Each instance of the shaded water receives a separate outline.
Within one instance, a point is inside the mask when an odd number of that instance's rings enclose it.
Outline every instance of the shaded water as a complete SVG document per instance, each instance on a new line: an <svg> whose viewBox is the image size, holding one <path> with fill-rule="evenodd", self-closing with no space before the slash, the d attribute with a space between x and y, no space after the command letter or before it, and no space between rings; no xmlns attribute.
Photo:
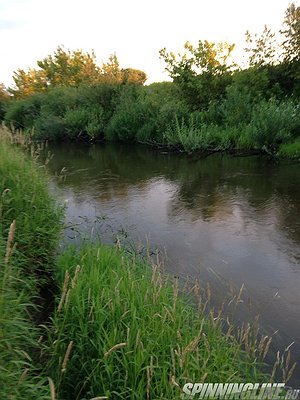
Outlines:
<svg viewBox="0 0 300 400"><path fill-rule="evenodd" d="M279 165L265 158L253 157L235 157L216 155L203 159L191 156L167 154L144 147L112 144L87 146L83 145L64 144L49 148L54 156L49 166L53 176L53 189L59 198L67 201L67 217L72 226L67 232L70 237L75 236L77 230L89 232L92 226L95 234L100 234L103 241L112 241L116 235L144 244L148 241L152 246L167 254L166 270L174 275L187 276L209 283L220 301L227 296L229 286L239 287L245 283L245 297L251 304L251 315L260 314L262 326L270 333L280 330L275 336L274 345L282 349L294 341L292 348L293 360L300 362L300 165ZM300 371L299 367L292 382L300 387Z"/></svg>

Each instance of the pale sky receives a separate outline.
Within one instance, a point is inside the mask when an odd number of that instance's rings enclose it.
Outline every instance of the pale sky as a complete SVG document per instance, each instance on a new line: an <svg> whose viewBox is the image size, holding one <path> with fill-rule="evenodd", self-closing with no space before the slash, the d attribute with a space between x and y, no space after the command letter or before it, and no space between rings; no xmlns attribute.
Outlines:
<svg viewBox="0 0 300 400"><path fill-rule="evenodd" d="M285 10L291 2L286 0L180 0L48 0L0 0L0 81L7 85L12 85L12 72L19 68L26 69L36 67L36 61L52 54L59 45L71 50L81 49L86 52L94 50L99 64L107 61L110 54L116 53L122 68L130 67L140 69L148 74L148 82L167 80L168 76L164 71L164 63L159 58L159 50L164 47L171 51L180 52L187 40L193 44L197 44L198 40L225 41L237 44L237 50L243 51L244 35L247 29L254 33L261 33L265 24L277 31L281 28Z"/></svg>

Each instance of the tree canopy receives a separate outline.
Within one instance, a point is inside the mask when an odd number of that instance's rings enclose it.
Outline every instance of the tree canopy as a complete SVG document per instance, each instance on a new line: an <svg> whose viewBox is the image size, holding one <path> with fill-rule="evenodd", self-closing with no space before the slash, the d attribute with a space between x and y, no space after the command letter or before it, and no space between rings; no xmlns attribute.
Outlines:
<svg viewBox="0 0 300 400"><path fill-rule="evenodd" d="M14 87L9 90L17 99L34 93L46 91L48 88L60 86L71 87L77 87L83 85L89 86L101 83L122 84L130 83L133 84L143 85L147 78L145 72L133 68L121 69L116 55L111 55L107 63L103 63L101 67L96 64L96 57L94 53L86 53L81 50L70 51L66 50L62 47L58 47L53 55L49 55L41 60L37 61L38 68L26 71L19 69L13 73Z"/></svg>
<svg viewBox="0 0 300 400"><path fill-rule="evenodd" d="M300 61L300 7L295 6L295 3L291 3L287 9L285 15L283 24L284 28L281 32L284 36L284 40L282 44L283 50L284 59L289 62L294 61Z"/></svg>
<svg viewBox="0 0 300 400"><path fill-rule="evenodd" d="M234 66L235 65L229 63L231 54L234 48L234 44L229 44L225 42L216 43L205 40L203 41L199 40L196 48L187 41L184 46L185 53L176 55L172 52L167 52L166 48L160 49L160 57L166 62L166 70L173 79L180 87L184 96L189 104L193 107L197 108L202 107L207 107L210 101L218 98L224 95L227 84Z"/></svg>

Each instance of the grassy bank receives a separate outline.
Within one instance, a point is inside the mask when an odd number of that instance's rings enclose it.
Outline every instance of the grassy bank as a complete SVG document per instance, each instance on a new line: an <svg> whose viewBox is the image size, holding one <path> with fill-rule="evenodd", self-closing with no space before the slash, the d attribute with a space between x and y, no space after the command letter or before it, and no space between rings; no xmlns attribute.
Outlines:
<svg viewBox="0 0 300 400"><path fill-rule="evenodd" d="M56 275L62 291L53 320L53 327L49 329L49 345L51 357L47 372L54 382L59 398L74 400L95 398L120 399L179 399L184 383L205 381L210 382L260 382L268 378L261 373L261 367L258 361L267 351L269 344L265 337L259 344L250 333L250 326L241 331L238 340L232 334L233 326L227 326L227 334L224 333L225 324L222 313L214 313L204 316L205 302L199 299L199 287L195 286L192 291L199 300L198 307L191 304L184 296L179 295L178 282L166 282L155 265L151 268L139 260L129 257L121 249L86 244L79 251L72 247L60 256Z"/></svg>
<svg viewBox="0 0 300 400"><path fill-rule="evenodd" d="M0 138L0 289L0 397L4 399L49 399L50 392L46 378L42 378L38 374L40 368L39 347L38 341L40 333L35 321L41 318L41 311L39 307L40 292L51 285L54 252L57 248L61 214L48 194L47 181L44 171L32 160L19 149L10 145L6 131L0 131Z"/></svg>

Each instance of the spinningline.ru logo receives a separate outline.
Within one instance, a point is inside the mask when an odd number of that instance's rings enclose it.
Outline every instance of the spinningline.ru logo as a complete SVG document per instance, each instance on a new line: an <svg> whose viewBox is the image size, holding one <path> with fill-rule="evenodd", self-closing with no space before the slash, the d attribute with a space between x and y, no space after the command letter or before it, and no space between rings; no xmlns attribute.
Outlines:
<svg viewBox="0 0 300 400"><path fill-rule="evenodd" d="M246 400L300 400L300 389L294 389L285 385L285 383L186 383L183 388L183 394L181 395L181 399L220 399L233 400L237 399Z"/></svg>

